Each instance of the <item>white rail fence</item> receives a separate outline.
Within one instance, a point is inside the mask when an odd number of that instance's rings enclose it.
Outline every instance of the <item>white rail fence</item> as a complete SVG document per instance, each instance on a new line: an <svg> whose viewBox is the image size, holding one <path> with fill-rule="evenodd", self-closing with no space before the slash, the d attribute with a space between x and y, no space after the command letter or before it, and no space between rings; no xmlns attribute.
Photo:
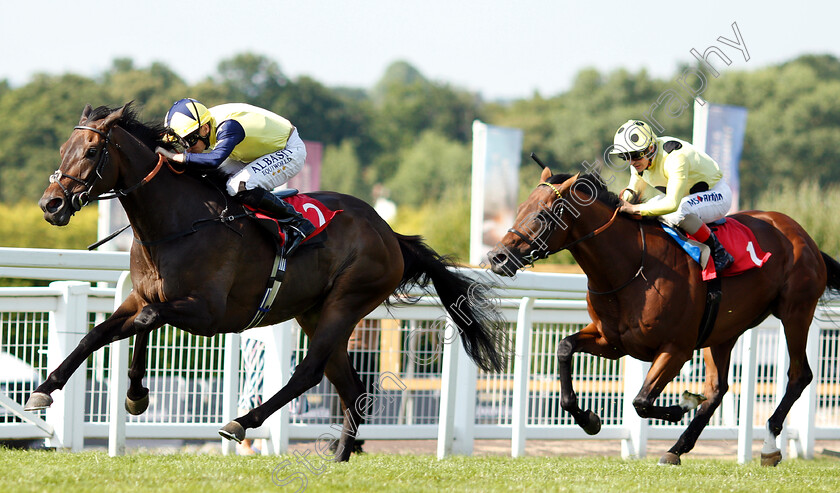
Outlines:
<svg viewBox="0 0 840 493"><path fill-rule="evenodd" d="M55 403L46 412L26 413L21 405L35 387L65 358L92 325L106 317L129 291L127 254L91 252L0 248L0 278L59 279L46 287L0 287L0 354L11 363L0 365L0 439L47 439L51 445L80 451L86 438L108 438L111 455L123 454L126 438L218 439L217 429L239 414L237 401L247 382L262 382L263 396L273 395L287 380L307 349L307 340L294 322L206 339L165 326L152 334L149 343L146 384L151 390L151 404L145 415L126 417L124 406L130 341L113 344L94 354L61 391L54 392ZM502 374L487 374L476 369L453 334L438 300L427 296L415 305L373 311L355 333L359 346L350 352L370 395L367 422L357 430L359 439L437 439L439 457L472 452L475 439L510 439L512 456L524 455L527 439L620 439L623 457L645 457L648 439L676 440L693 414L676 424L638 418L631 403L641 386L648 364L628 358L612 361L576 354L573 373L582 408L591 408L602 417L602 432L590 438L560 408L560 389L556 374L556 347L560 340L590 322L584 300L585 276L523 272L514 279L491 278L500 284L498 304L508 326L511 360ZM752 441L765 438L765 424L784 390L788 357L778 321L771 318L743 336L734 351L729 394L700 439L738 440L738 462L750 461ZM815 439L840 439L840 326L834 321L839 315L833 307L821 307L811 327L807 354L816 378L793 408L781 439L788 456L813 457ZM273 415L260 429L248 430L248 437L268 440L264 453L282 453L291 440L331 440L341 435L336 393L326 380ZM683 390L701 392L704 375L702 352L698 351L660 398L659 404L675 404ZM264 351L264 367L247 368L241 350L244 339L258 340ZM89 281L118 283L117 287L93 287ZM222 441L225 454L232 450L231 442Z"/></svg>

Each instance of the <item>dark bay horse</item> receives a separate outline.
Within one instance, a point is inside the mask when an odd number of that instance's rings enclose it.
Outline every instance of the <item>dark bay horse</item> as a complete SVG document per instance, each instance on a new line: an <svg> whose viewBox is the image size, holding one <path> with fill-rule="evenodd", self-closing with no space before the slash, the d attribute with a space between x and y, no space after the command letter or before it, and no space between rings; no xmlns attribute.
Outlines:
<svg viewBox="0 0 840 493"><path fill-rule="evenodd" d="M48 223L66 226L75 212L90 201L115 193L128 215L135 237L129 258L133 291L110 318L93 328L67 358L31 396L25 407L38 410L53 403L49 394L61 387L92 352L111 342L136 335L126 406L133 415L143 413L148 403L148 389L142 385L149 333L167 323L202 337L243 330L253 318L265 292L275 255L274 240L254 221L245 217L244 207L206 179L166 167L153 149L164 145L162 126L140 123L130 103L118 109L86 107L77 126L60 149L61 164L39 202ZM285 279L262 326L295 318L310 339L309 351L285 386L263 404L226 425L219 434L241 442L247 429L259 427L269 415L320 382L324 374L334 384L347 411L336 459L346 461L354 447L356 426L364 421L359 402L365 389L348 358L347 343L359 320L396 293L403 293L413 285L427 286L430 281L455 322L469 356L483 369L496 372L504 367L504 356L497 351L497 338L503 336L499 319L479 282L448 269L452 264L425 245L419 237L398 235L362 200L338 193L320 192L308 194L333 210L342 210L326 228L327 237L319 247L301 248L289 259Z"/></svg>
<svg viewBox="0 0 840 493"><path fill-rule="evenodd" d="M807 334L818 302L827 287L833 291L840 289L840 264L819 249L802 227L789 217L775 212L750 211L732 215L752 230L763 250L773 255L761 268L721 280L722 296L717 319L708 338L702 344L706 368L705 396L690 396L678 406L657 406L653 403L698 347L700 327L708 290L701 278L699 265L688 257L655 220L640 221L625 215L617 215L618 197L608 191L596 175L554 175L545 167L538 186L520 207L514 227L488 255L494 273L511 276L522 266L567 248L589 278L588 309L592 322L581 331L564 339L558 346L561 405L589 435L600 431L600 419L594 412L580 409L572 384L571 367L572 355L579 351L614 360L626 355L653 363L633 404L640 417L676 422L702 402L693 419L673 447L660 460L660 464L680 464L680 455L690 451L727 391L730 353L740 335L772 314L782 320L790 360L789 379L784 396L767 423L768 433L762 451L762 465L775 465L782 459L776 441L788 412L813 377L806 356Z"/></svg>

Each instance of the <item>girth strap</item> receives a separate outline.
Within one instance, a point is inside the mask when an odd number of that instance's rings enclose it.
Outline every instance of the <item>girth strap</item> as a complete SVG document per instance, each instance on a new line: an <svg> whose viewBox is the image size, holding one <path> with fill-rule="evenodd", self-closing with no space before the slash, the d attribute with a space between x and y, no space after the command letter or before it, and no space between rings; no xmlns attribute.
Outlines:
<svg viewBox="0 0 840 493"><path fill-rule="evenodd" d="M720 275L707 282L707 290L706 303L701 320L698 334L698 338L695 349L700 349L710 335L716 321L722 296Z"/></svg>
<svg viewBox="0 0 840 493"><path fill-rule="evenodd" d="M283 249L278 249L268 282L267 288L254 316L251 321L243 330L249 329L258 325L269 311L275 299L281 285L285 277L286 267L286 258L279 252Z"/></svg>

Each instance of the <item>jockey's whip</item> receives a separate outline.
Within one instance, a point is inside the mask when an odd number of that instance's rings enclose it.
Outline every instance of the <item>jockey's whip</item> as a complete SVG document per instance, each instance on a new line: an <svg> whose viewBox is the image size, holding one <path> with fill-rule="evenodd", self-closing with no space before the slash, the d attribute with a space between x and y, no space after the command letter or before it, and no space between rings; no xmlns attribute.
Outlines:
<svg viewBox="0 0 840 493"><path fill-rule="evenodd" d="M546 169L546 165L540 160L534 152L530 153L530 156L541 168Z"/></svg>

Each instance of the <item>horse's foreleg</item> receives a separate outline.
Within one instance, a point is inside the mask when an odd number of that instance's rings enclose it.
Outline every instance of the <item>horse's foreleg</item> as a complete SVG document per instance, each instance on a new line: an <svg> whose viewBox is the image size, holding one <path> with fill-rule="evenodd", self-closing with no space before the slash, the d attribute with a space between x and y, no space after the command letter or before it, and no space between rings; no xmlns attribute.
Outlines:
<svg viewBox="0 0 840 493"><path fill-rule="evenodd" d="M706 381L704 387L704 395L708 399L701 404L686 430L682 434L674 445L660 460L660 464L669 464L678 465L680 461L679 457L693 449L697 440L721 402L728 389L728 374L732 347L736 341L722 345L704 349L704 356L706 371Z"/></svg>
<svg viewBox="0 0 840 493"><path fill-rule="evenodd" d="M687 354L675 349L670 350L666 349L658 354L654 359L651 367L646 376L645 381L638 395L633 399L633 405L638 415L643 418L659 419L671 422L677 422L681 420L685 413L696 407L699 403L691 393L688 399L678 405L670 406L655 406L654 403L666 386L679 372L685 362L690 358L691 352Z"/></svg>
<svg viewBox="0 0 840 493"><path fill-rule="evenodd" d="M111 342L127 338L135 334L137 330L133 322L134 316L137 312L138 300L130 295L116 311L113 315L95 327L83 337L79 344L33 393L28 400L25 406L26 410L44 409L52 403L51 393L56 390L61 389L72 375L86 360L92 353Z"/></svg>
<svg viewBox="0 0 840 493"><path fill-rule="evenodd" d="M599 433L601 426L601 421L597 414L590 410L584 411L579 407L577 396L574 390L572 380L572 357L574 353L580 351L611 359L616 359L624 355L620 350L609 345L601 335L596 324L592 323L579 332L566 337L559 343L557 352L558 360L558 375L561 385L561 407L572 415L578 425L588 434L593 435Z"/></svg>
<svg viewBox="0 0 840 493"><path fill-rule="evenodd" d="M212 324L216 314L223 313L226 305L221 301L213 301L203 298L192 296L165 302L151 303L143 307L134 322L139 331L149 332L166 324L178 327L185 327L201 329Z"/></svg>
<svg viewBox="0 0 840 493"><path fill-rule="evenodd" d="M126 410L133 415L140 415L148 408L149 400L149 389L143 386L142 381L146 373L146 359L148 347L149 332L146 331L136 334L132 362L128 373L130 384L127 392L125 404ZM111 369L111 371L117 371L117 369Z"/></svg>

